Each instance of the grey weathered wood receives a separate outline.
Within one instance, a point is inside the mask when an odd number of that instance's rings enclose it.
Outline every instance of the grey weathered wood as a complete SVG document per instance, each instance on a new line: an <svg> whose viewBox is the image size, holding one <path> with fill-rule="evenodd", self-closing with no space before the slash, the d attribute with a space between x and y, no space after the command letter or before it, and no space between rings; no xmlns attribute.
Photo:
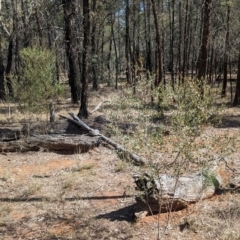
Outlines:
<svg viewBox="0 0 240 240"><path fill-rule="evenodd" d="M94 129L91 128L87 125L73 113L69 113L69 114L73 119L72 121L77 125L83 128L87 131L88 131L89 135L95 136L99 136L102 140L106 142L112 146L121 153L127 157L128 157L137 165L144 165L146 161L139 156L127 150L120 145L109 138L108 138L100 133L98 130Z"/></svg>
<svg viewBox="0 0 240 240"><path fill-rule="evenodd" d="M8 142L0 142L0 151L5 152L25 151L34 150L44 149L53 151L74 152L85 152L99 145L100 141L100 137L92 137L81 135L36 135L34 136L26 137L19 140Z"/></svg>
<svg viewBox="0 0 240 240"><path fill-rule="evenodd" d="M137 204L136 205L136 212L142 212L146 211L156 213L174 211L186 208L189 204L197 202L203 199L209 198L214 195L215 191L219 188L222 183L221 176L219 175L216 166L208 171L206 171L190 174L192 175L174 177L166 174L161 174L155 177L153 177L147 174L141 175L134 175L135 183L137 188L140 192L140 196L136 197Z"/></svg>

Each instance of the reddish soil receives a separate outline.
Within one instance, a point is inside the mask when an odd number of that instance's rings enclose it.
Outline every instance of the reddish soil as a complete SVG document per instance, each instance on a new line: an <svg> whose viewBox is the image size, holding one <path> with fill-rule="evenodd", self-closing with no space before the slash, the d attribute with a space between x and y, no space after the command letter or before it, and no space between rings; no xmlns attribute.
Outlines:
<svg viewBox="0 0 240 240"><path fill-rule="evenodd" d="M0 239L5 240L22 239L26 240L35 239L51 240L58 239L77 239L81 240L96 239L131 239L135 240L154 239L240 239L240 196L237 190L232 192L225 190L211 198L191 205L186 209L176 212L144 217L137 222L133 222L133 212L135 204L133 174L139 172L139 168L127 162L122 163L115 151L104 146L100 146L88 152L80 154L64 155L50 152L0 153ZM239 157L240 141L239 117L240 110L236 108L234 114L229 113L230 118L225 119L222 128L207 127L205 133L210 136L223 134L236 137L236 151L227 157L229 166L236 169L236 173L240 171ZM213 150L216 154L219 150L213 146ZM230 178L222 173L223 177Z"/></svg>

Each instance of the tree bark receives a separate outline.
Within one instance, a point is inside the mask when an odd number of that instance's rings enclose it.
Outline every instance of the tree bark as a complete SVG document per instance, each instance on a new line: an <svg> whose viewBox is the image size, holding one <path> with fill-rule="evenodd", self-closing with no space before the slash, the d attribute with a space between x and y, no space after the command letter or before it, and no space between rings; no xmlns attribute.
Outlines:
<svg viewBox="0 0 240 240"><path fill-rule="evenodd" d="M96 48L96 16L96 0L93 0L92 3L92 10L93 14L92 21L92 34L91 41L92 59L93 57L92 65L93 83L93 90L98 90L98 82L97 69Z"/></svg>
<svg viewBox="0 0 240 240"><path fill-rule="evenodd" d="M180 13L179 15L179 32L178 53L178 76L179 84L182 80L183 82L182 71L182 18ZM179 1L178 8L179 13L183 12L182 5L182 1Z"/></svg>
<svg viewBox="0 0 240 240"><path fill-rule="evenodd" d="M170 29L170 51L169 49L170 57L170 61L168 66L171 73L171 80L172 88L174 89L175 82L174 75L174 50L175 32L174 26L175 24L175 12L174 8L175 4L175 0L172 0L172 3L170 8L169 9Z"/></svg>
<svg viewBox="0 0 240 240"><path fill-rule="evenodd" d="M69 75L68 73L69 82L71 89L71 94L72 102L74 103L78 103L80 99L80 71L78 57L78 50L76 37L75 32L75 22L76 14L75 10L76 6L75 0L62 0L63 8L64 12L65 30L66 55L67 55L68 60L69 64Z"/></svg>
<svg viewBox="0 0 240 240"><path fill-rule="evenodd" d="M159 86L160 82L162 81L163 73L163 64L162 47L162 41L160 27L159 23L159 19L158 14L159 10L158 8L155 0L151 0L152 4L153 14L154 18L154 22L156 34L156 72L155 83L155 87Z"/></svg>
<svg viewBox="0 0 240 240"><path fill-rule="evenodd" d="M112 13L111 15L111 34L112 36L111 41L113 41L114 48L115 54L115 89L118 89L118 63L119 62L118 59L117 45L116 42L114 30L115 16L114 17Z"/></svg>
<svg viewBox="0 0 240 240"><path fill-rule="evenodd" d="M28 4L24 3L24 0L21 0L21 4L22 18L23 26L25 30L23 33L23 44L24 48L28 47L29 45L29 38L27 34L28 30L27 27L26 18L27 12L26 5Z"/></svg>
<svg viewBox="0 0 240 240"><path fill-rule="evenodd" d="M1 52L0 51L0 99L2 100L6 100L6 96L4 83L5 81L4 82L5 78L4 80L5 72L5 68L3 62L3 60ZM0 50L1 51L1 48Z"/></svg>
<svg viewBox="0 0 240 240"><path fill-rule="evenodd" d="M188 52L188 41L189 23L189 5L188 0L186 2L185 10L185 14L184 29L184 40L183 53L183 57L182 74L182 82L183 82L187 72L188 66L188 58L187 60Z"/></svg>
<svg viewBox="0 0 240 240"><path fill-rule="evenodd" d="M238 66L237 80L236 85L235 96L233 102L233 106L239 105L240 103L240 51L239 51Z"/></svg>
<svg viewBox="0 0 240 240"><path fill-rule="evenodd" d="M35 1L35 14L34 14L36 22L38 35L39 45L42 49L43 47L43 32L41 22L39 15L38 5L36 0Z"/></svg>
<svg viewBox="0 0 240 240"><path fill-rule="evenodd" d="M11 35L10 38L8 48L7 60L6 73L5 71L6 75L6 84L8 89L9 95L12 99L14 97L14 93L11 79L10 74L12 66L13 50L13 39Z"/></svg>
<svg viewBox="0 0 240 240"><path fill-rule="evenodd" d="M88 79L89 75L88 62L89 42L90 28L89 4L89 0L84 0L83 3L83 24L84 32L83 49L82 68L82 77L81 81L82 83L81 102L80 109L78 115L79 116L83 116L81 117L87 118L89 114L88 111Z"/></svg>
<svg viewBox="0 0 240 240"><path fill-rule="evenodd" d="M131 50L130 33L130 13L129 0L125 0L126 7L125 12L126 29L125 36L125 50L126 68L126 73L127 83L131 85L132 83L132 77L131 60Z"/></svg>
<svg viewBox="0 0 240 240"><path fill-rule="evenodd" d="M100 137L93 137L82 135L35 135L37 136L32 136L18 140L5 142L0 142L0 152L8 152L27 151L34 150L36 151L40 149L45 149L53 151L70 152L85 152L99 145L100 141Z"/></svg>
<svg viewBox="0 0 240 240"><path fill-rule="evenodd" d="M227 78L228 62L228 57L229 43L229 39L230 31L229 33L230 27L230 4L229 0L227 0L227 30L225 40L225 46L224 55L223 72L223 83L221 96L224 97L226 96L227 82Z"/></svg>
<svg viewBox="0 0 240 240"><path fill-rule="evenodd" d="M210 26L211 8L212 0L205 0L204 4L203 21L203 29L201 39L201 44L199 52L198 61L197 65L198 71L197 77L199 85L199 89L202 95L204 94L203 89L203 82L205 78L207 63L208 51L209 39L210 29L209 31Z"/></svg>

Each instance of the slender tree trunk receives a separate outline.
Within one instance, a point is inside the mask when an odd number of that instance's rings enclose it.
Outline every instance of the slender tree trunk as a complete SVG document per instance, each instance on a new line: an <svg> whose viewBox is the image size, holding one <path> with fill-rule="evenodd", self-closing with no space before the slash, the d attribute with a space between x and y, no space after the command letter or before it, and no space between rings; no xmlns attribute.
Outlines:
<svg viewBox="0 0 240 240"><path fill-rule="evenodd" d="M137 93L136 92L136 73L137 69L136 62L137 64L136 47L136 29L137 25L136 20L136 4L135 0L132 0L132 8L133 10L131 22L133 23L132 26L132 53L131 60L132 72L132 76L133 94Z"/></svg>
<svg viewBox="0 0 240 240"><path fill-rule="evenodd" d="M90 21L89 10L90 12L89 5L89 0L84 0L83 3L83 24L84 32L83 49L82 68L82 77L81 81L82 83L81 102L80 109L78 115L79 116L83 116L81 117L87 118L89 114L88 111L88 76L89 72L88 67L88 57L89 47L90 27Z"/></svg>
<svg viewBox="0 0 240 240"><path fill-rule="evenodd" d="M229 0L227 0L227 28L225 40L225 46L224 55L223 72L223 83L221 96L224 97L226 96L227 82L227 78L228 62L228 54L229 44L229 40L230 18L230 4Z"/></svg>
<svg viewBox="0 0 240 240"><path fill-rule="evenodd" d="M170 25L171 31L170 48L170 64L169 68L171 69L169 69L171 72L171 80L172 88L174 89L175 82L174 75L174 47L175 33L174 29L175 21L175 9L174 11L175 4L175 0L172 0L172 5L170 9L172 9L172 14L169 15L171 16L169 16L171 20Z"/></svg>
<svg viewBox="0 0 240 240"><path fill-rule="evenodd" d="M212 86L213 82L213 69L214 55L214 48L212 48L211 51L210 59L209 74L209 84L210 82Z"/></svg>
<svg viewBox="0 0 240 240"><path fill-rule="evenodd" d="M145 21L145 36L146 42L145 40L146 48L146 62L147 80L148 82L151 81L152 71L153 73L152 58L152 47L151 30L151 23L150 25L151 19L151 14L150 4L149 2L145 0L144 3ZM153 82L151 82L151 91L153 91ZM154 96L151 96L151 101L152 105L154 100L153 97Z"/></svg>
<svg viewBox="0 0 240 240"><path fill-rule="evenodd" d="M63 7L64 11L65 31L66 54L68 59L69 65L69 75L68 73L70 88L71 86L71 94L72 102L77 104L80 99L80 71L78 57L78 50L76 37L75 32L75 9L76 7L75 0L62 0Z"/></svg>
<svg viewBox="0 0 240 240"><path fill-rule="evenodd" d="M182 75L182 18L180 13L182 12L182 1L179 1L179 6L178 4L179 10L179 35L178 52L178 77L179 83L183 80Z"/></svg>
<svg viewBox="0 0 240 240"><path fill-rule="evenodd" d="M8 89L9 95L12 99L14 97L14 93L11 79L10 74L12 66L13 50L13 40L11 36L10 38L8 48L7 60L6 73L5 71L6 75L6 84Z"/></svg>
<svg viewBox="0 0 240 240"><path fill-rule="evenodd" d="M131 60L131 51L130 34L130 25L129 27L130 22L129 17L130 13L129 4L129 0L125 0L126 7L125 14L126 29L125 36L125 49L126 67L126 73L127 83L131 85L132 83L132 77Z"/></svg>
<svg viewBox="0 0 240 240"><path fill-rule="evenodd" d="M233 102L233 106L239 105L240 103L240 50L239 52L238 63L238 67L237 80L236 85L235 96Z"/></svg>
<svg viewBox="0 0 240 240"><path fill-rule="evenodd" d="M156 34L156 74L155 83L155 87L159 86L160 82L162 81L163 73L163 64L162 47L162 41L160 28L159 21L159 16L158 14L159 10L155 0L151 0L152 4L153 14L154 18L154 22Z"/></svg>
<svg viewBox="0 0 240 240"><path fill-rule="evenodd" d="M16 74L20 73L19 72L20 59L19 58L19 35L20 37L18 30L18 17L17 6L17 2L14 1L16 0L12 0L11 5L12 5L13 15L13 32L12 36L14 37L15 46L14 51L14 64L13 64L15 69L14 69Z"/></svg>
<svg viewBox="0 0 240 240"><path fill-rule="evenodd" d="M50 18L51 20L51 17L48 11L46 9L46 17L47 33L47 40L49 49L52 49L53 43L53 37L52 34L53 36L52 25Z"/></svg>
<svg viewBox="0 0 240 240"><path fill-rule="evenodd" d="M60 53L58 53L59 50L58 43L57 39L59 35L57 35L57 32L53 30L52 31L54 39L52 46L53 44L53 50L54 48L56 58L55 62L56 72L56 79L57 83L60 83L60 59L59 61L60 57ZM56 16L57 11L57 7L55 4L54 6L54 15ZM55 25L55 21L52 22L53 26Z"/></svg>
<svg viewBox="0 0 240 240"><path fill-rule="evenodd" d="M5 69L3 61L2 50L2 38L0 35L0 99L2 100L6 100L6 95L4 83L5 81L4 82ZM2 18L1 13L1 0L0 1L0 18Z"/></svg>
<svg viewBox="0 0 240 240"><path fill-rule="evenodd" d="M112 41L113 36L111 36L109 44L109 50L107 58L107 62L108 76L108 86L112 85L111 84L112 75L111 72L112 72L111 69L111 59L112 47L112 43L113 39Z"/></svg>
<svg viewBox="0 0 240 240"><path fill-rule="evenodd" d="M96 14L96 0L93 0L92 3L92 10L93 14L92 21L92 35L91 40L92 54L92 58L94 58L94 62L92 64L93 83L93 90L98 90L98 85L97 70L96 47Z"/></svg>
<svg viewBox="0 0 240 240"><path fill-rule="evenodd" d="M197 76L199 83L201 94L203 94L203 81L205 77L207 64L208 50L209 39L210 29L209 31L210 26L211 8L212 0L205 0L204 4L203 21L203 30L201 40L201 44L199 52L198 61L198 72Z"/></svg>
<svg viewBox="0 0 240 240"><path fill-rule="evenodd" d="M117 47L114 31L114 27L115 17L112 13L111 15L111 31L112 39L114 47L115 55L115 89L118 89L118 64L119 60L118 62L118 56Z"/></svg>
<svg viewBox="0 0 240 240"><path fill-rule="evenodd" d="M41 21L39 16L38 5L36 0L35 1L35 15L36 23L38 31L37 30L38 34L39 44L42 49L43 47L43 33Z"/></svg>
<svg viewBox="0 0 240 240"><path fill-rule="evenodd" d="M3 60L1 52L0 51L0 99L2 100L6 100L6 96L4 82L4 78L5 68L3 62ZM1 48L0 50L1 51Z"/></svg>
<svg viewBox="0 0 240 240"><path fill-rule="evenodd" d="M152 44L151 33L150 16L150 4L145 2L145 30L146 48L146 64L147 76L148 80L150 79L150 75L151 75L153 71L152 64Z"/></svg>
<svg viewBox="0 0 240 240"><path fill-rule="evenodd" d="M29 40L27 34L27 30L26 15L26 7L25 7L26 5L24 4L24 0L21 0L21 6L22 16L22 20L25 31L23 33L23 45L25 48L28 47L29 43Z"/></svg>
<svg viewBox="0 0 240 240"><path fill-rule="evenodd" d="M185 78L188 67L187 57L188 55L188 34L189 28L188 30L189 14L189 5L188 0L186 2L185 11L185 15L184 32L184 42L183 55L183 59L182 74L182 78L183 80L181 81L184 81L184 77Z"/></svg>
<svg viewBox="0 0 240 240"><path fill-rule="evenodd" d="M104 53L104 45L105 47L104 40L105 32L103 28L101 35L101 59L104 59L105 54ZM101 61L101 72L100 70L101 77L100 77L102 81L104 78L104 69L105 71L104 64L105 66L104 61ZM109 84L109 81L108 82Z"/></svg>

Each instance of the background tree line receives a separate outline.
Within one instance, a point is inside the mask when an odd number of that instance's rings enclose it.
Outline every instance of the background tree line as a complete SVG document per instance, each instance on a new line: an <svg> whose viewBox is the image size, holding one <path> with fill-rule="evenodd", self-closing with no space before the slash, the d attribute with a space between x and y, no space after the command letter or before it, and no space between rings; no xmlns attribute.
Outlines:
<svg viewBox="0 0 240 240"><path fill-rule="evenodd" d="M127 85L132 86L133 93L143 74L153 89L170 83L173 88L189 79L196 80L200 90L204 95L202 85L206 83L213 85L217 82L222 88L221 93L224 98L227 93L227 81L236 80L235 97L231 96L233 105L240 104L240 49L239 45L240 21L239 13L240 2L236 0L204 0L200 1L192 0L88 0L0 0L0 21L1 26L0 45L0 99L5 100L7 96L13 99L18 93L13 90L12 77L21 74L21 60L20 53L24 48L36 46L40 49L49 49L55 54L55 79L58 83L63 75L67 76L71 91L72 103L80 103L79 116L88 117L88 88L91 83L93 90L98 90L99 83L104 83L118 87L120 77L125 76Z"/></svg>

